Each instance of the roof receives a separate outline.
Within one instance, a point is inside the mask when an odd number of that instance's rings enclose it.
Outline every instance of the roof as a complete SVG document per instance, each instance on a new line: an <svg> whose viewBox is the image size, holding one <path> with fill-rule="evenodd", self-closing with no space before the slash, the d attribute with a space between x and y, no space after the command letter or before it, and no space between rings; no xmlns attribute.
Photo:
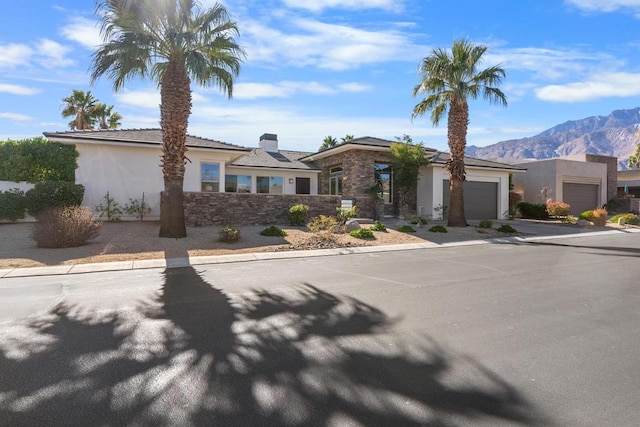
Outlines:
<svg viewBox="0 0 640 427"><path fill-rule="evenodd" d="M246 155L234 161L230 166L249 167L254 167L288 169L292 169L314 171L318 171L321 169L310 161L304 161L299 160L312 153L307 152L280 150L277 152L272 152L266 151L260 148L254 148Z"/></svg>
<svg viewBox="0 0 640 427"><path fill-rule="evenodd" d="M498 169L519 171L523 171L527 169L518 166L481 159L474 158L468 157L464 157L464 163L466 167L476 167ZM450 158L450 154L442 152L436 152L434 156L431 159L431 163L444 165Z"/></svg>
<svg viewBox="0 0 640 427"><path fill-rule="evenodd" d="M110 129L108 130L65 131L63 132L44 132L45 136L50 139L74 141L90 141L114 143L124 143L146 145L162 145L162 134L161 129ZM228 143L205 138L187 135L186 143L186 147L223 150L240 151L246 152L251 149Z"/></svg>

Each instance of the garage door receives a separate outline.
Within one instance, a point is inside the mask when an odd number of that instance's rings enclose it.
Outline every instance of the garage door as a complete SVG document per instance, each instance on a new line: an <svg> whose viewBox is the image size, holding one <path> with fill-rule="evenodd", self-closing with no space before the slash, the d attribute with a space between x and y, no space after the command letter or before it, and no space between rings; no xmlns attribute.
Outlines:
<svg viewBox="0 0 640 427"><path fill-rule="evenodd" d="M585 211L597 208L598 206L598 201L599 185L593 184L563 183L563 201L567 203L571 206L571 214L576 216Z"/></svg>
<svg viewBox="0 0 640 427"><path fill-rule="evenodd" d="M467 219L498 219L498 183L486 182L465 181L463 185L464 191L464 203L465 215ZM450 190L449 187L449 180L443 180L443 201L445 206L449 205Z"/></svg>

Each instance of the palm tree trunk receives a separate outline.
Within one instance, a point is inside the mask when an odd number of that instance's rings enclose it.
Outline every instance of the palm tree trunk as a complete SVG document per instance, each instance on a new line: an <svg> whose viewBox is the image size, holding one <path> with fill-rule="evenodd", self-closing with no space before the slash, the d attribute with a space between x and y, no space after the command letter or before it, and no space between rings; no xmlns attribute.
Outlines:
<svg viewBox="0 0 640 427"><path fill-rule="evenodd" d="M464 157L466 148L466 138L468 123L468 106L466 100L454 100L451 104L448 119L448 137L450 153L450 159L447 164L447 168L450 176L450 195L448 219L448 226L453 227L463 227L467 226L464 208L463 186L465 179Z"/></svg>
<svg viewBox="0 0 640 427"><path fill-rule="evenodd" d="M161 81L161 126L163 135L162 160L162 168L164 179L164 190L161 195L160 229L159 237L179 238L186 237L186 230L183 201L184 197L183 186L185 168L186 134L191 105L190 79L181 60L170 60Z"/></svg>

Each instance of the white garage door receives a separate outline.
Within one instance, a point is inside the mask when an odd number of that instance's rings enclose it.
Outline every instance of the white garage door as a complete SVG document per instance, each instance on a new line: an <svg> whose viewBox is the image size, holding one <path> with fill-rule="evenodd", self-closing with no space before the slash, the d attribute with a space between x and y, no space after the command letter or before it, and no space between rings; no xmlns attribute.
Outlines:
<svg viewBox="0 0 640 427"><path fill-rule="evenodd" d="M594 209L598 207L598 201L599 185L595 184L563 183L563 201L567 203L571 206L571 214L576 216L585 211Z"/></svg>
<svg viewBox="0 0 640 427"><path fill-rule="evenodd" d="M464 191L464 203L465 215L467 219L498 219L498 183L488 182L465 181L463 185ZM450 190L449 187L449 180L443 180L443 201L445 206L449 205Z"/></svg>

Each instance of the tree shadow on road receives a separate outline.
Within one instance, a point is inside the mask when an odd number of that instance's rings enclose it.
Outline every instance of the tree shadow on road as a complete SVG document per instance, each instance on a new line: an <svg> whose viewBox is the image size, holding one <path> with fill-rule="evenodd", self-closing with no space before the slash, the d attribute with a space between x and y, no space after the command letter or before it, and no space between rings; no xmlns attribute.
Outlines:
<svg viewBox="0 0 640 427"><path fill-rule="evenodd" d="M481 421L538 425L546 422L512 386L475 360L457 355L425 336L403 339L394 336L395 321L378 309L353 298L331 294L308 284L276 292L260 289L244 295L227 295L208 283L191 267L165 270L163 287L155 303L145 304L138 309L111 314L90 313L83 315L80 307L59 306L48 314L5 328L0 349L0 420L8 425L199 425L250 426L364 425L441 426ZM458 381L460 372L466 380Z"/></svg>

